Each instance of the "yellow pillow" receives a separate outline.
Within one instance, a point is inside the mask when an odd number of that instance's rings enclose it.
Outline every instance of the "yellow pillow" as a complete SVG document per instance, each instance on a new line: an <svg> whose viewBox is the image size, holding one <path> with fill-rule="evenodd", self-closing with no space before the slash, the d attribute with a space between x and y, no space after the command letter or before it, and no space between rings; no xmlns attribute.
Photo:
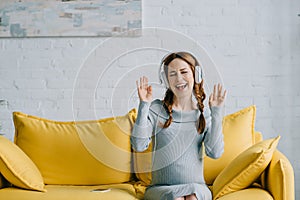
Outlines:
<svg viewBox="0 0 300 200"><path fill-rule="evenodd" d="M0 135L0 171L3 176L12 184L21 188L40 191L45 191L43 179L38 169L34 163L30 159L20 148L10 141L4 137Z"/></svg>
<svg viewBox="0 0 300 200"><path fill-rule="evenodd" d="M253 105L232 114L228 115L223 118L223 122L224 146L224 152L222 156L218 159L213 159L206 156L204 158L204 177L207 184L211 185L214 181L217 176L228 164L242 152L254 144L255 144L255 130L254 130L256 111L256 107Z"/></svg>
<svg viewBox="0 0 300 200"><path fill-rule="evenodd" d="M41 173L46 184L60 184L83 185L109 184L126 182L131 180L131 153L130 136L136 112L133 108L127 115L97 120L70 122L66 122L54 121L31 116L18 112L14 112L15 136L15 143L35 162Z"/></svg>
<svg viewBox="0 0 300 200"><path fill-rule="evenodd" d="M214 200L226 194L246 188L252 184L260 175L265 169L270 162L272 158L274 152L277 146L280 136L272 139L265 140L254 145L242 153L231 162L217 177L214 182L213 187L213 198Z"/></svg>

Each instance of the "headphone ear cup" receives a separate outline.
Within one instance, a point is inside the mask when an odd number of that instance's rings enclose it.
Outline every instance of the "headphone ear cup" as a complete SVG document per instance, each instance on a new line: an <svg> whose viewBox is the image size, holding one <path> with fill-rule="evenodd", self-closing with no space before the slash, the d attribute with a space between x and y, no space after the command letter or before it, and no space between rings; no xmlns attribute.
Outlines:
<svg viewBox="0 0 300 200"><path fill-rule="evenodd" d="M163 81L163 85L164 84L166 88L169 88L168 80L166 75L164 71L162 71L161 76Z"/></svg>
<svg viewBox="0 0 300 200"><path fill-rule="evenodd" d="M195 81L197 84L201 83L203 77L201 76L203 76L202 69L201 67L197 65L196 67L195 65Z"/></svg>
<svg viewBox="0 0 300 200"><path fill-rule="evenodd" d="M167 88L169 88L168 80L166 75L164 71L164 65L163 63L160 67L159 73L160 83L162 84Z"/></svg>

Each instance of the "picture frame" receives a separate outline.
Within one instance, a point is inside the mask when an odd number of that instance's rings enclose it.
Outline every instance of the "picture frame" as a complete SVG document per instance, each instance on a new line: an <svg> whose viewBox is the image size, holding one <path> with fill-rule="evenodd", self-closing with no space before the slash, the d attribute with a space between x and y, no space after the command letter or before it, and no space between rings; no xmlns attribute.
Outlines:
<svg viewBox="0 0 300 200"><path fill-rule="evenodd" d="M139 36L141 33L142 22L141 13L141 0L41 0L1 0L0 5L0 37L71 37L81 36L96 37L125 36Z"/></svg>

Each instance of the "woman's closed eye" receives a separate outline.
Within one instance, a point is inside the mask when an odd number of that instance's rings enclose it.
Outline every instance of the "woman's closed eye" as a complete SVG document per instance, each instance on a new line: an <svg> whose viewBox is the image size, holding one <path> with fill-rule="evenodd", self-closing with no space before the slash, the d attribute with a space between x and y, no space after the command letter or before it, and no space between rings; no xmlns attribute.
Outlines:
<svg viewBox="0 0 300 200"><path fill-rule="evenodd" d="M170 73L170 76L176 76L176 74L177 73L174 72Z"/></svg>

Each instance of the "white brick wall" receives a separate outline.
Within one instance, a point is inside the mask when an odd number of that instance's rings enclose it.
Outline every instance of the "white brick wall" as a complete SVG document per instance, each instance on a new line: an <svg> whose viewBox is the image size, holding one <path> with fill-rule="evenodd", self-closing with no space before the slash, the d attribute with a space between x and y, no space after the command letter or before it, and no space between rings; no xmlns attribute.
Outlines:
<svg viewBox="0 0 300 200"><path fill-rule="evenodd" d="M169 37L174 40L174 50L185 46L186 40L176 40L176 36L183 34L205 48L215 63L222 79L229 92L226 105L226 115L252 104L257 106L256 129L262 132L265 138L273 137L280 134L282 138L278 148L287 155L294 167L296 178L296 195L300 198L300 155L296 152L300 142L300 91L299 87L300 63L300 17L297 16L300 11L300 1L290 0L285 1L273 0L232 0L228 1L216 0L189 0L185 1L177 0L152 0L143 2L143 27L159 27L167 33L174 32ZM145 38L124 38L107 41L106 38L42 38L20 39L0 39L0 119L2 126L2 130L8 138L13 138L12 111L20 111L30 114L57 120L73 120L73 115L78 119L87 119L122 114L138 102L134 92L136 79L143 74L147 74L153 82L157 82L157 65L165 51L155 49L134 49L146 47L167 47L168 41L162 38L153 30L147 29ZM160 97L161 88L155 84L155 96ZM98 46L97 51L91 51Z"/></svg>

